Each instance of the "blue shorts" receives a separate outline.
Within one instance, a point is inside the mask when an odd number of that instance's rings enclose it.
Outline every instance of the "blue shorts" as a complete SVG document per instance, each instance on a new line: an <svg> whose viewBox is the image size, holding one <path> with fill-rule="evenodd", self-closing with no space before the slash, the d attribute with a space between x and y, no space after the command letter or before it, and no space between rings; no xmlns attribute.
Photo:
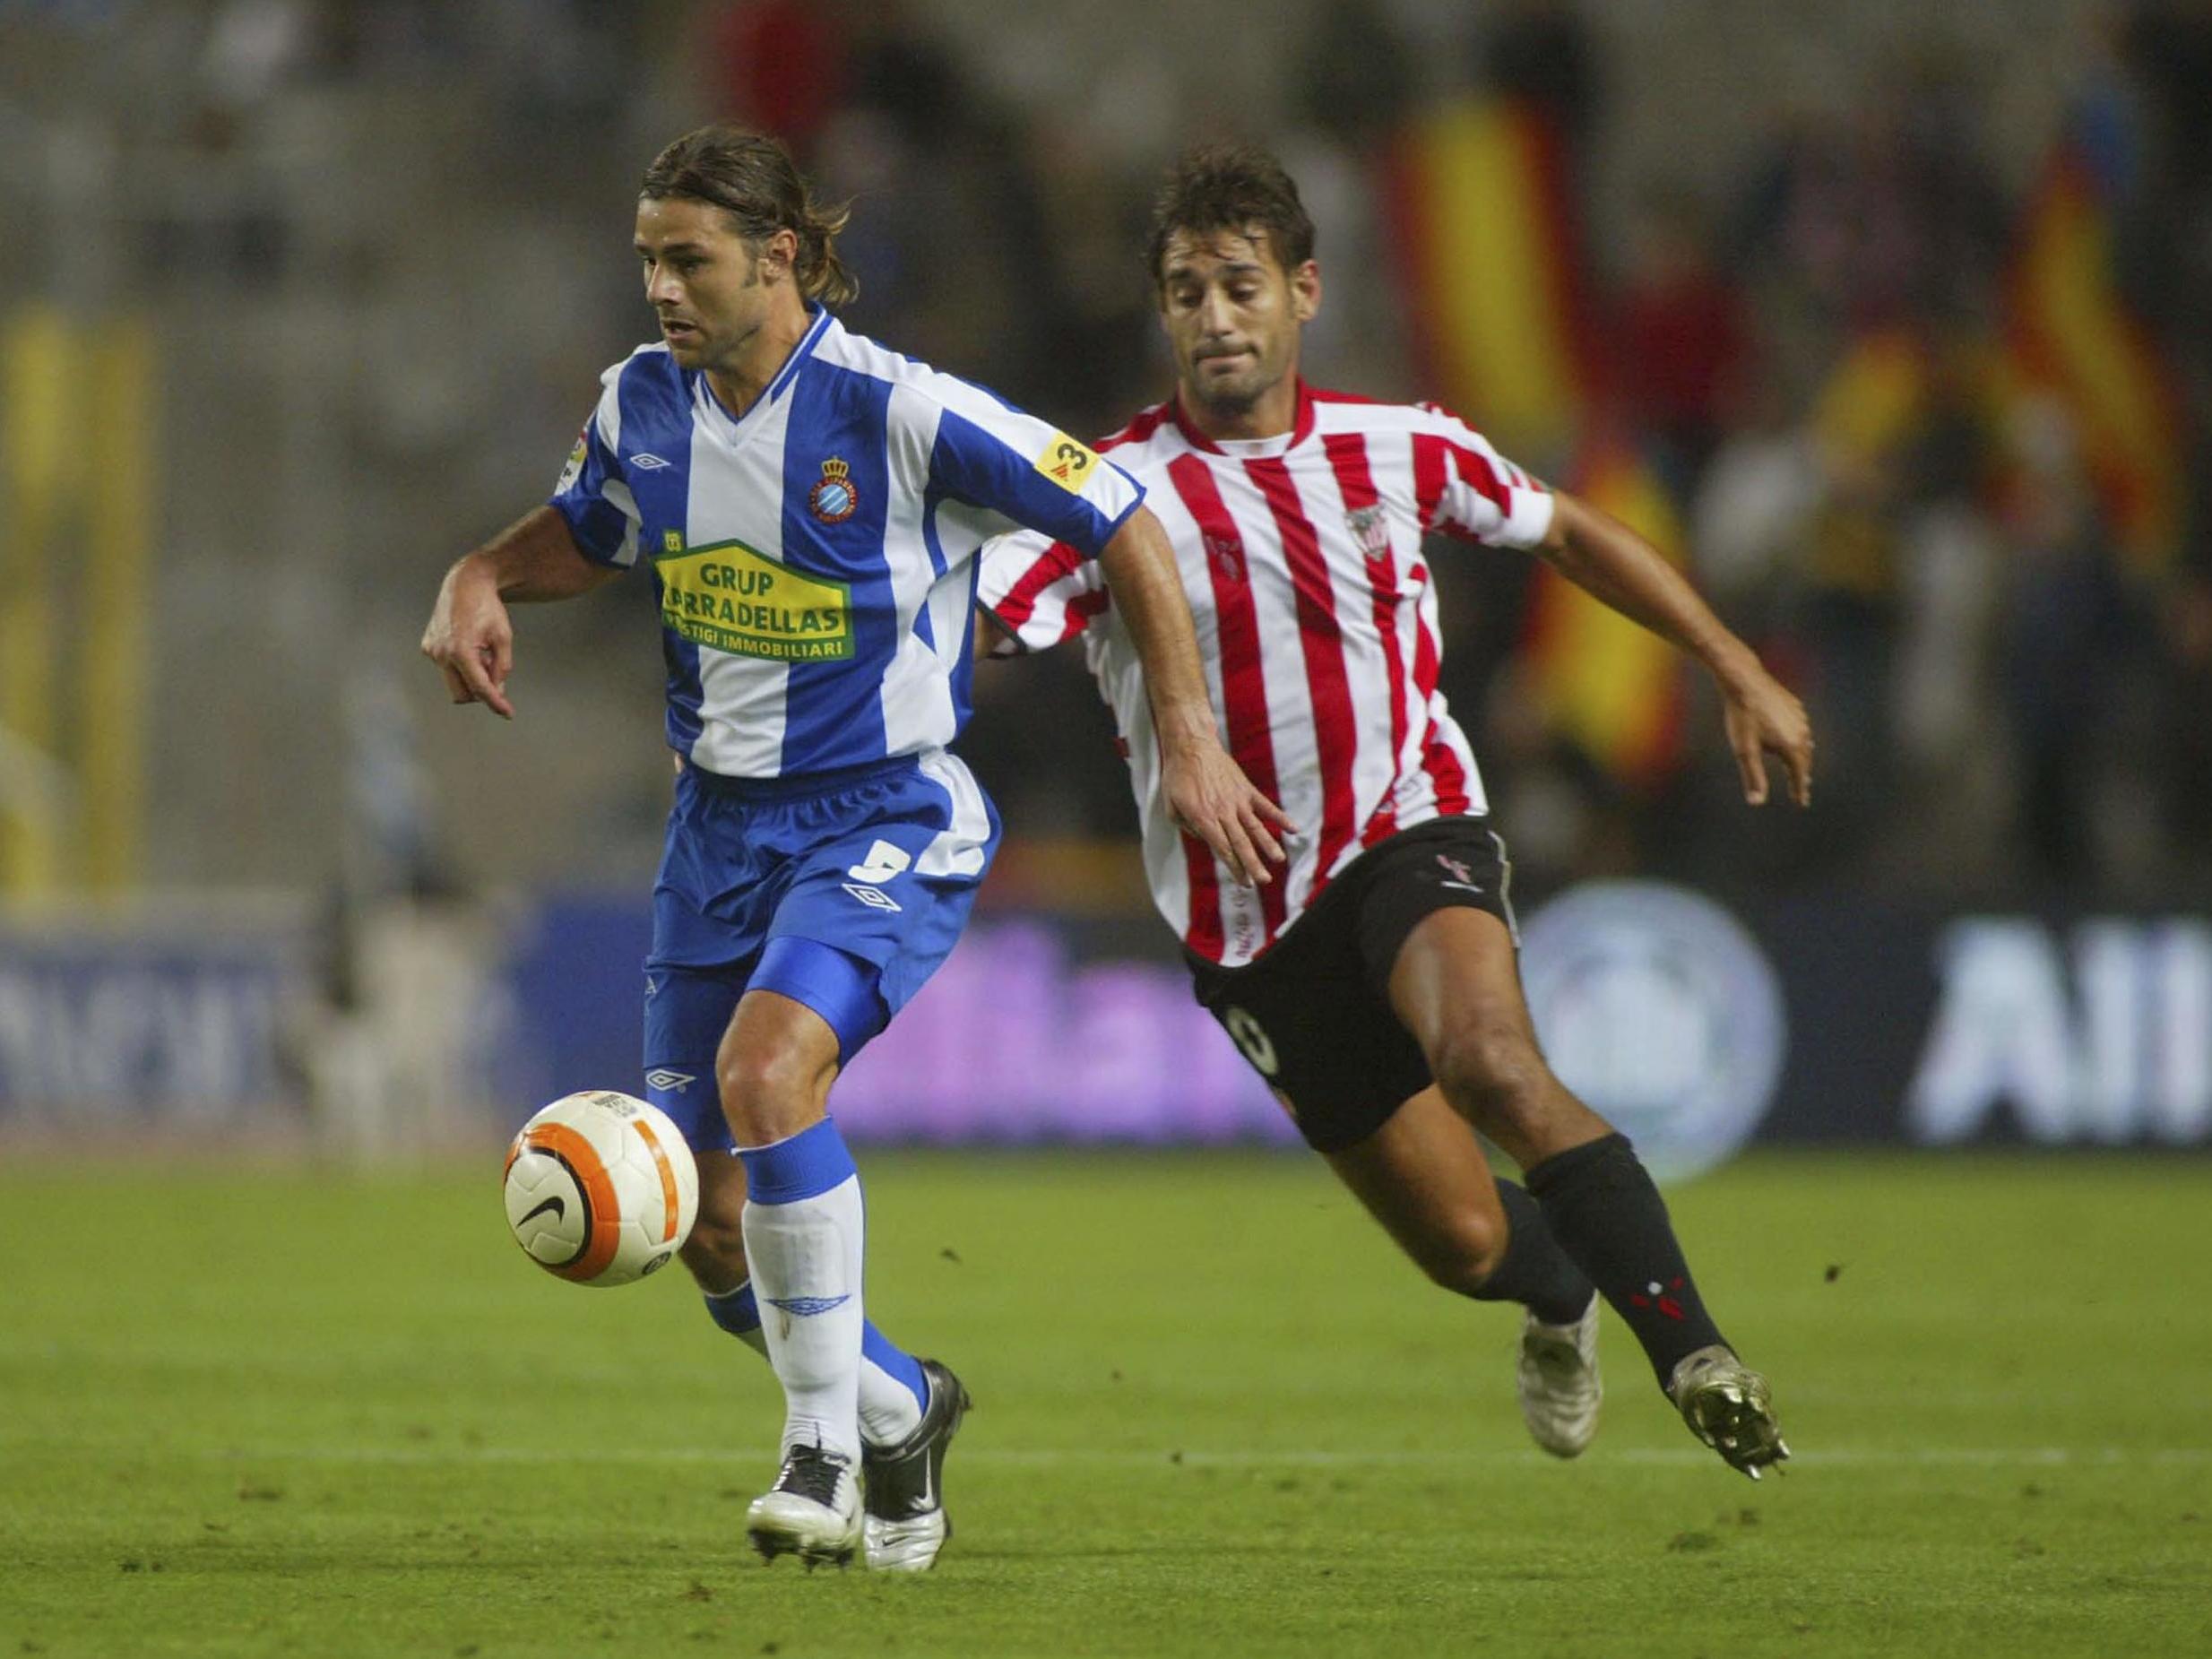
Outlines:
<svg viewBox="0 0 2212 1659"><path fill-rule="evenodd" d="M714 779L687 767L678 775L654 898L653 943L646 964L644 1062L648 1098L674 1119L695 1150L730 1150L734 1145L720 1105L714 1058L739 998L748 988L772 989L813 1007L838 1033L842 1064L917 992L955 946L1001 834L997 811L960 759L943 752L791 780Z"/></svg>

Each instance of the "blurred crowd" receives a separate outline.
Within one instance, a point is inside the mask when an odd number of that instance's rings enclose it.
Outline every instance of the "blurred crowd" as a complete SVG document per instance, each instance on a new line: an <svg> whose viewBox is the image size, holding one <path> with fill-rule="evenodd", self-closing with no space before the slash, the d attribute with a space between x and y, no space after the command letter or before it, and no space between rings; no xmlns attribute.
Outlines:
<svg viewBox="0 0 2212 1659"><path fill-rule="evenodd" d="M1169 386L1139 254L1146 199L1162 163L1189 140L1234 134L1273 143L1300 178L1318 222L1329 303L1308 341L1311 378L1380 397L1439 396L1389 213L1394 146L1439 96L1512 99L1556 134L1594 379L1587 421L1631 444L1663 485L1700 586L1812 705L1821 747L1814 810L1748 834L1708 695L1691 687L1679 747L1629 778L1546 723L1527 691L1527 561L1438 549L1447 627L1446 683L1532 879L1639 868L1726 882L1862 881L1992 895L2047 888L2122 898L2212 885L2212 531L2201 490L2212 389L2212 3L2119 0L2102 9L2035 150L2077 143L2101 170L2114 294L2161 376L2171 511L2149 532L2119 521L2111 479L2065 400L2000 382L2022 256L2048 171L2000 121L1982 62L1910 33L1837 69L1859 89L1819 108L1779 108L1715 166L1664 152L1621 156L1622 112L1666 95L1613 54L1595 5L1538 0L1442 8L1414 0L1315 0L1266 98L1244 98L1236 63L1160 71L1159 56L1104 52L1097 14L1008 6L998 52L947 24L948 6L835 0L618 7L548 0L451 7L419 1L234 0L181 11L174 50L198 66L175 133L212 158L249 148L255 112L285 87L342 88L473 66L499 146L470 164L573 221L619 194L652 148L695 117L736 117L781 134L830 194L856 201L845 252L862 281L850 325L977 380L1079 432L1107 432ZM1126 835L1134 825L1103 713L1074 658L983 670L971 755L1015 824L1033 834ZM580 414L607 342L642 337L644 318L617 250L585 274L574 258L536 265L577 314L509 396L566 397L562 423ZM216 238L203 214L155 246L164 263L217 262L240 283L281 266L296 226L244 207ZM1492 435L1545 477L1571 474L1568 448ZM124 0L53 0L33 13L131 13ZM604 636L588 623L559 646L587 655ZM435 260L482 258L465 229Z"/></svg>
<svg viewBox="0 0 2212 1659"><path fill-rule="evenodd" d="M1637 868L1729 880L1859 880L1971 891L2166 892L2212 875L2212 535L2195 482L2212 386L2212 6L2152 0L2109 13L2048 141L2100 167L2114 306L2149 344L2165 407L2170 515L2145 535L2130 532L2068 401L2034 387L1997 388L2053 161L2000 169L1974 64L1931 48L1862 65L1868 87L1845 116L1789 115L1719 177L1635 176L1612 236L1583 238L1587 324L1604 367L1594 416L1647 454L1686 530L1689 563L1724 615L1803 691L1819 721L1821 782L1810 816L1747 834L1709 699L1696 696L1672 762L1629 780L1546 727L1520 674L1529 568L1439 551L1450 615L1447 686L1472 731L1525 867L1538 882ZM824 177L863 199L854 251L870 282L854 323L987 379L1017 400L1104 432L1166 385L1136 249L1148 186L1171 135L1021 110L993 98L920 14L766 0L716 18L709 62L715 106L785 134ZM1267 121L1223 123L1275 143L1307 183L1335 312L1310 342L1314 376L1373 394L1433 395L1381 203L1402 124L1438 89L1378 0L1333 0L1298 54L1288 105ZM1108 831L1128 824L1117 769L1073 662L989 675L975 754L1018 823ZM1571 213L1595 223L1592 167L1622 79L1585 7L1531 3L1484 8L1458 70L1466 89L1540 108L1561 139ZM1520 457L1564 471L1563 454Z"/></svg>
<svg viewBox="0 0 2212 1659"><path fill-rule="evenodd" d="M1625 417L1655 446L1687 523L1696 573L1730 621L1786 669L1814 710L1820 740L1819 805L1784 855L1805 874L1933 879L1948 888L2149 894L2212 875L2212 530L2203 488L2212 383L2212 7L2154 1L2110 13L2103 58L2084 64L2044 158L2010 183L1992 162L1973 65L1935 57L1903 65L1852 119L1787 125L1705 202L1655 190L1645 200L1611 299ZM2127 333L2149 376L2126 393L2156 412L2147 443L2112 465L2066 396L2019 380L2023 335L2050 323L2032 289L2051 259L2060 166L2097 173L2093 226L2067 225L2109 262L2110 292L2064 302ZM1731 856L1716 833L1644 842L1715 879ZM2129 489L2166 491L2162 517L2148 525ZM1669 787L1653 805L1663 818L1697 791Z"/></svg>
<svg viewBox="0 0 2212 1659"><path fill-rule="evenodd" d="M1546 729L1517 674L1529 568L1439 549L1450 615L1447 680L1525 866L1537 882L1638 868L1729 880L1851 879L1991 892L2032 887L2156 893L2212 873L2212 528L2188 488L2160 546L2126 546L2063 399L1993 395L1989 383L2044 168L1998 168L1974 64L1931 50L1874 64L1849 116L1785 117L1723 177L1636 178L1615 236L1584 240L1589 322L1606 370L1596 415L1648 454L1685 528L1692 568L1725 616L1803 691L1819 721L1821 781L1811 815L1747 834L1709 699L1695 696L1673 763L1629 781ZM1171 133L1109 131L1080 111L1026 111L995 96L919 11L767 0L714 16L704 61L713 107L782 133L825 181L861 200L851 239L865 286L853 324L984 379L1017 401L1102 433L1164 391L1137 227ZM2173 451L2189 482L2212 390L2212 7L2160 0L2113 11L2065 115L2123 171L2109 201L2116 293L2168 376ZM1381 205L1400 126L1437 87L1379 0L1332 0L1298 55L1288 105L1266 120L1216 124L1275 143L1313 198L1334 312L1310 343L1314 377L1375 394L1432 395ZM987 671L973 755L1019 825L1110 834L1129 823L1119 767L1075 661ZM1597 218L1589 182L1620 79L1584 7L1531 3L1484 8L1459 69L1467 89L1542 108L1561 139L1577 220Z"/></svg>

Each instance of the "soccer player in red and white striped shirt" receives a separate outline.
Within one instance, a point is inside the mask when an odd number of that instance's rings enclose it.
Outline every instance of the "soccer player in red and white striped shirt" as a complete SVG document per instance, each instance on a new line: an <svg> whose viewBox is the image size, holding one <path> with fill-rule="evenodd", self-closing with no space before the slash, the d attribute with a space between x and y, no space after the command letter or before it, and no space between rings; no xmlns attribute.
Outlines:
<svg viewBox="0 0 2212 1659"><path fill-rule="evenodd" d="M1749 802L1767 799L1767 754L1778 756L1797 804L1809 801L1813 744L1804 712L1653 548L1612 519L1526 475L1460 419L1437 406L1382 404L1309 388L1298 376L1300 333L1323 298L1311 226L1289 176L1263 151L1226 146L1191 152L1171 173L1155 204L1150 267L1179 377L1176 393L1099 446L1140 480L1170 536L1197 624L1212 697L1234 758L1297 825L1290 862L1272 884L1241 886L1167 809L1139 668L1093 566L1040 534L1013 534L986 549L980 601L1002 636L1030 649L1079 636L1126 742L1154 900L1182 938L1199 996L1292 1111L1304 1135L1413 1257L1447 1289L1525 1306L1519 1376L1524 1413L1538 1442L1562 1456L1581 1451L1595 1430L1597 1293L1631 1326L1691 1430L1750 1475L1786 1456L1764 1378L1741 1363L1705 1310L1655 1185L1625 1137L1565 1089L1540 1054L1518 980L1508 866L1471 749L1437 687L1441 637L1424 540L1432 531L1541 556L1586 590L1697 656L1715 676ZM1526 1188L1491 1177L1474 1131L1489 1136L1526 1171Z"/></svg>

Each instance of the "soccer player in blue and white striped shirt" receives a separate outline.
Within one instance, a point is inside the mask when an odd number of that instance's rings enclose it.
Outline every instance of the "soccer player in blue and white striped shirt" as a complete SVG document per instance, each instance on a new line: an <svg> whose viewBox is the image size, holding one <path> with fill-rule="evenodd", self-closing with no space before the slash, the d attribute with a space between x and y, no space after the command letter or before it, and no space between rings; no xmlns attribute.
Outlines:
<svg viewBox="0 0 2212 1659"><path fill-rule="evenodd" d="M830 310L855 290L834 247L844 213L820 206L774 141L721 125L679 138L645 172L635 244L662 337L612 368L551 498L449 571L422 644L454 696L510 717L511 601L572 598L643 562L661 598L669 743L680 759L645 972L648 1094L685 1128L701 1168L700 1218L683 1253L718 1323L765 1351L788 1398L782 1474L748 1512L748 1532L763 1554L845 1560L863 1540L871 1566L915 1569L931 1565L946 1532L938 1475L966 1398L949 1370L899 1350L863 1318L863 1209L856 1171L825 1105L837 1071L915 992L953 946L1000 834L996 812L949 744L968 716L976 552L989 536L1024 525L1098 558L1145 665L1170 797L1182 823L1248 881L1266 883L1285 821L1221 748L1174 557L1135 480L1076 441L973 386L845 332Z"/></svg>

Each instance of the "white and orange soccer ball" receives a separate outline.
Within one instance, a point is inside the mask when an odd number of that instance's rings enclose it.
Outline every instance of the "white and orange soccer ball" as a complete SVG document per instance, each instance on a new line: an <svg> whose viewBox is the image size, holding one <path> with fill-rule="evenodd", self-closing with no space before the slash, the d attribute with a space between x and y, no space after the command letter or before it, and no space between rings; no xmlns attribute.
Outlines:
<svg viewBox="0 0 2212 1659"><path fill-rule="evenodd" d="M504 1172L504 1202L510 1227L520 1248L547 1271L575 1283L600 1286L627 1284L664 1266L688 1237L698 1210L696 1166L681 1133L667 1115L645 1102L612 1091L584 1091L556 1100L529 1119L508 1148Z"/></svg>

